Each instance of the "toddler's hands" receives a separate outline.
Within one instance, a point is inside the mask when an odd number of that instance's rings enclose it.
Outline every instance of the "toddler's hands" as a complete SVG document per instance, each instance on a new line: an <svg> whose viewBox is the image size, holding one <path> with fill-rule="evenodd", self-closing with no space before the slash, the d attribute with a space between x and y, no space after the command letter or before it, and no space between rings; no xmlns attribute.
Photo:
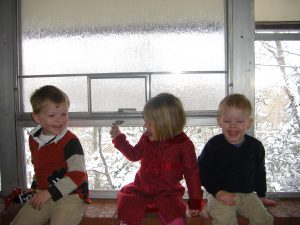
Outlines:
<svg viewBox="0 0 300 225"><path fill-rule="evenodd" d="M34 209L40 210L45 203L51 198L51 196L48 190L36 190L31 200L30 199L30 203Z"/></svg>
<svg viewBox="0 0 300 225"><path fill-rule="evenodd" d="M110 132L111 138L113 139L122 133L120 132L119 128L116 123L112 123L111 129Z"/></svg>
<svg viewBox="0 0 300 225"><path fill-rule="evenodd" d="M231 206L235 205L235 201L234 200L235 194L224 191L220 190L222 191L218 191L215 196L218 201L222 204L224 205Z"/></svg>
<svg viewBox="0 0 300 225"><path fill-rule="evenodd" d="M189 214L192 218L194 216L198 216L199 215L201 210L194 210L190 209L189 212Z"/></svg>
<svg viewBox="0 0 300 225"><path fill-rule="evenodd" d="M268 206L276 206L278 203L275 201L264 197L260 197L261 202L265 205Z"/></svg>

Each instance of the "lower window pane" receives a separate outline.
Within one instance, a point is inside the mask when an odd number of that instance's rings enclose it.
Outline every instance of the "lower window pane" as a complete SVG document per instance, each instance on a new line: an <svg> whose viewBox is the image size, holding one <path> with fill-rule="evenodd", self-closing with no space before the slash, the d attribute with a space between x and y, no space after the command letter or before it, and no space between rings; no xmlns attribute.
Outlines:
<svg viewBox="0 0 300 225"><path fill-rule="evenodd" d="M136 173L140 166L140 162L131 162L124 157L119 151L115 149L111 141L111 138L109 132L111 127L70 127L70 130L77 135L81 143L85 153L85 158L86 166L89 178L89 184L90 190L106 190L117 191L126 184L133 182ZM221 131L218 127L210 126L189 126L184 129L186 133L194 143L196 149L197 155L199 155L208 139ZM33 128L24 128L25 146L26 179L27 183L27 187L31 187L32 178L34 174L33 167L31 163L31 157L28 145L28 136L27 132ZM133 145L137 143L143 132L143 127L120 127L121 131L126 134L128 141Z"/></svg>

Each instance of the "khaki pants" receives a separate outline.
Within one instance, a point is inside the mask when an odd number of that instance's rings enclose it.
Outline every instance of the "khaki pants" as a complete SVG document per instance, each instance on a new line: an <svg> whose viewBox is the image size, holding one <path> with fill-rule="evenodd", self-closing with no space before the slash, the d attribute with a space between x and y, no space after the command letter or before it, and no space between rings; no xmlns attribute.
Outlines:
<svg viewBox="0 0 300 225"><path fill-rule="evenodd" d="M81 222L83 214L84 201L76 194L65 196L57 201L50 200L43 205L42 209L38 210L34 209L31 205L27 203L22 207L17 215L12 222L11 225L42 225L50 219L50 225L77 225Z"/></svg>
<svg viewBox="0 0 300 225"><path fill-rule="evenodd" d="M262 203L259 198L255 193L234 193L236 196L234 200L236 204L233 206L227 206L220 203L213 195L209 194L207 195L208 203L208 210L210 215L213 219L213 225L238 225L236 215L237 213L249 219L249 225L273 225L273 218L271 214L267 210Z"/></svg>

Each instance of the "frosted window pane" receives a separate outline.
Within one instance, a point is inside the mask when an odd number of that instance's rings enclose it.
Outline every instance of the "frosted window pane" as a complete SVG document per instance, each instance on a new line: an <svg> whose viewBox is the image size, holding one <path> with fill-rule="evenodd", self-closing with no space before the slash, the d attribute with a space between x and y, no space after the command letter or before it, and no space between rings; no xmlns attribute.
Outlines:
<svg viewBox="0 0 300 225"><path fill-rule="evenodd" d="M118 111L119 108L134 108L138 111L142 111L144 105L146 101L146 95L145 78L126 78L124 79L120 78L115 79L91 79L92 112Z"/></svg>
<svg viewBox="0 0 300 225"><path fill-rule="evenodd" d="M45 85L53 85L59 88L65 92L68 96L70 100L70 107L69 112L73 112L88 111L87 84L87 77L48 77L46 78L28 78L22 79L23 84L23 88L22 92L24 112L31 112L32 110L30 102L30 95L38 88Z"/></svg>
<svg viewBox="0 0 300 225"><path fill-rule="evenodd" d="M21 1L22 9L22 36L22 58L22 75L71 74L96 73L139 72L168 71L225 71L225 49L224 0L211 0L197 1L193 0L179 1L170 0L166 1L116 1L117 5L125 8L115 6L107 1L94 1L88 0L83 2L79 1L61 0L48 1L42 5L41 0L33 0L29 1Z"/></svg>
<svg viewBox="0 0 300 225"><path fill-rule="evenodd" d="M268 190L272 192L300 192L300 155L299 151L300 147L300 108L299 104L300 100L300 41L277 41L255 41L256 66L255 71L255 94L256 124L255 129L256 135L264 144L266 151L266 162Z"/></svg>
<svg viewBox="0 0 300 225"><path fill-rule="evenodd" d="M195 71L208 70L219 71L225 69L225 55L223 30L216 30L216 27L211 27L203 33L195 31L181 30L174 32L165 31L146 34L140 33L98 34L75 35L71 34L54 37L49 33L49 37L35 38L23 37L22 53L23 75L90 73L138 72L165 71Z"/></svg>
<svg viewBox="0 0 300 225"><path fill-rule="evenodd" d="M225 95L225 75L223 74L167 74L169 75L164 74L160 75L152 75L151 80L151 92L152 96L153 96L161 92L169 92L181 98L184 106L185 110L217 110L218 105L221 100Z"/></svg>

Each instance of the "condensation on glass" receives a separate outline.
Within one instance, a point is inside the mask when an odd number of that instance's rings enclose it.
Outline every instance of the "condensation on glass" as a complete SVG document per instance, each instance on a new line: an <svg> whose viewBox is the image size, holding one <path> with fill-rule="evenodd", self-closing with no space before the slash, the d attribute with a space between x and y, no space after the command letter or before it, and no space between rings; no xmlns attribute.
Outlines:
<svg viewBox="0 0 300 225"><path fill-rule="evenodd" d="M22 47L21 55L22 65L21 75L73 74L96 73L139 72L166 71L225 71L224 0L204 0L200 1L192 0L155 0L151 1L145 0L101 1L57 0L51 1L32 0L30 1L21 1L22 21L21 37Z"/></svg>
<svg viewBox="0 0 300 225"><path fill-rule="evenodd" d="M268 191L273 192L300 192L300 156L299 152L300 146L300 108L299 104L300 100L300 41L286 41L276 40L274 41L256 41L255 44L256 65L255 70L255 117L256 121L255 126L255 131L256 135L264 144L266 151L266 162Z"/></svg>

